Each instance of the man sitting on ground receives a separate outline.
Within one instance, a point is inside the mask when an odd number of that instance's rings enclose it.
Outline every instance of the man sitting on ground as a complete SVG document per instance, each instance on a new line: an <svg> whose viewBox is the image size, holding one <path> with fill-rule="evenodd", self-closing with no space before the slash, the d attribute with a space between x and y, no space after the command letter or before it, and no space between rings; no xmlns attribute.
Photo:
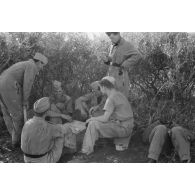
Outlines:
<svg viewBox="0 0 195 195"><path fill-rule="evenodd" d="M96 81L92 83L91 84L90 86L92 90L93 91L85 95L78 98L75 102L75 110L80 112L81 117L80 117L83 122L91 116L97 116L103 114L103 107L105 103L106 98L103 95L100 90L99 82L97 81Z"/></svg>
<svg viewBox="0 0 195 195"><path fill-rule="evenodd" d="M29 163L53 163L58 162L61 156L64 144L64 136L69 130L68 128L63 130L61 125L52 124L46 121L44 117L48 116L48 112L51 106L50 102L48 97L43 97L35 102L34 104L34 108L35 116L31 119L26 122L22 130L21 141L21 148L24 154L24 162Z"/></svg>
<svg viewBox="0 0 195 195"><path fill-rule="evenodd" d="M105 77L99 82L101 90L102 93L107 95L107 99L105 104L104 107L104 115L102 115L98 117L93 117L87 120L88 124L88 125L84 138L83 143L82 150L81 152L85 155L80 155L84 157L89 154L93 153L95 141L99 139L100 138L123 138L130 137L133 129L134 121L132 109L130 104L125 96L120 92L115 89L115 79L112 77L108 76L106 77Z"/></svg>

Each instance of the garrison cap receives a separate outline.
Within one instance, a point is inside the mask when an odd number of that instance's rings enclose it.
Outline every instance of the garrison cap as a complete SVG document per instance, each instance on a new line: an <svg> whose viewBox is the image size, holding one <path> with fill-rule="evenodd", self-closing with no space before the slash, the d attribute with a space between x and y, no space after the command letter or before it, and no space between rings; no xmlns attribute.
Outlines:
<svg viewBox="0 0 195 195"><path fill-rule="evenodd" d="M39 113L40 113L40 114L45 112L50 109L50 104L49 97L44 97L38 100L34 103L34 109L33 107L34 111L34 112Z"/></svg>
<svg viewBox="0 0 195 195"><path fill-rule="evenodd" d="M48 58L43 55L43 54L37 52L34 57L34 59L41 61L43 63L44 63L45 66L48 62Z"/></svg>

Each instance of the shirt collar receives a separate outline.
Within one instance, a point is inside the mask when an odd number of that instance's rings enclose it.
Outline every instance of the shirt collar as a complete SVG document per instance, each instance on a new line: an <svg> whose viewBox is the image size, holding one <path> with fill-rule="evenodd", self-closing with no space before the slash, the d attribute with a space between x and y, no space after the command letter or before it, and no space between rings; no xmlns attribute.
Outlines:
<svg viewBox="0 0 195 195"><path fill-rule="evenodd" d="M116 43L112 45L114 46L118 46L122 44L123 44L124 40L122 37L121 37L119 41Z"/></svg>

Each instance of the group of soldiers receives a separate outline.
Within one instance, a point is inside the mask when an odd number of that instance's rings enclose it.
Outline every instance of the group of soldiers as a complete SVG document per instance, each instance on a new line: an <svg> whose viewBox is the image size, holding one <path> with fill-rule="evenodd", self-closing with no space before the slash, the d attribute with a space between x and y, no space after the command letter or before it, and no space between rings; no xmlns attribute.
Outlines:
<svg viewBox="0 0 195 195"><path fill-rule="evenodd" d="M107 75L99 81L95 81L90 85L91 89L90 93L78 98L74 101L66 94L60 81L52 81L53 90L50 97L44 97L36 101L33 106L34 114L33 118L26 120L26 110L28 110L28 101L35 76L48 62L47 57L40 53L36 53L32 59L14 64L0 75L0 104L6 126L11 136L13 147L20 145L23 153L25 162L58 162L63 152L63 148L67 147L76 152L76 137L72 130L73 126L74 120L84 121L86 131L83 140L82 148L79 154L79 159L84 160L90 156L94 151L95 142L100 138L113 138L117 150L127 150L134 126L134 120L132 108L128 100L129 90L129 80L128 73L142 56L140 54L133 45L122 38L119 32L106 32L112 43L109 54L101 57L108 67L108 71ZM190 141L194 139L189 130L175 124L175 126L171 128L159 123L153 126L149 131L147 139L150 144L148 158L150 162L157 162L167 136L170 137L175 148L182 162L190 162Z"/></svg>

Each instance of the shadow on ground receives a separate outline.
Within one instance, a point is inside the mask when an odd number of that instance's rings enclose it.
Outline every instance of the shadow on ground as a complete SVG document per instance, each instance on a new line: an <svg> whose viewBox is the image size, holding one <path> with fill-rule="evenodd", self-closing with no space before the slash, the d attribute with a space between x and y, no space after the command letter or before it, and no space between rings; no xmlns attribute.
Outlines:
<svg viewBox="0 0 195 195"><path fill-rule="evenodd" d="M147 157L148 145L143 144L142 140L141 139L141 135L139 132L135 133L130 142L128 150L120 152L115 150L115 147L112 140L106 139L101 139L97 142L95 147L95 151L92 157L88 162L93 163L143 163L147 162ZM5 131L0 131L0 162L5 163L23 163L23 157L22 152L20 148L14 149L11 145L11 140L10 136L7 131L3 130ZM76 159L76 156L68 152L70 151L65 149L59 163L65 163L69 162L74 163ZM165 157L161 157L159 162L168 162L169 158Z"/></svg>

